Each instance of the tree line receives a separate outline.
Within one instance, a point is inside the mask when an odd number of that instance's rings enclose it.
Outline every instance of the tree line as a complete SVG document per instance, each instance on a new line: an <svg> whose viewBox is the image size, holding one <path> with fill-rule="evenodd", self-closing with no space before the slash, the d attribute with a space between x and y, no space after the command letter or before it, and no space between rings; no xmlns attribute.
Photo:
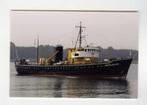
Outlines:
<svg viewBox="0 0 147 105"><path fill-rule="evenodd" d="M136 62L138 61L138 52L137 50L125 49L114 49L113 47L109 47L106 49L103 48L99 46L98 47L100 51L100 59L111 58L126 58L130 56L130 52L131 50L131 54L133 58L133 61ZM13 60L18 57L19 58L34 59L36 59L37 54L36 53L36 47L20 47L16 46L12 41L10 44L10 59ZM47 45L40 45L39 48L39 57L44 57L46 58L50 56L54 51L55 46ZM67 56L67 53L68 49L64 49L63 52L63 58L64 60Z"/></svg>

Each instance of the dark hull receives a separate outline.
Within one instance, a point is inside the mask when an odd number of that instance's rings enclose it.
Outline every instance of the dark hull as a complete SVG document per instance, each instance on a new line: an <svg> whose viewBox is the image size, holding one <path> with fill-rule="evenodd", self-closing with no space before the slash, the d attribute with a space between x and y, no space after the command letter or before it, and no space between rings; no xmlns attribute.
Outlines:
<svg viewBox="0 0 147 105"><path fill-rule="evenodd" d="M92 64L70 65L45 65L47 66L41 65L16 65L15 64L18 75L61 75L72 76L89 77L106 78L126 78L130 64L131 64L132 59L125 59L121 60L117 60L109 62L102 63L96 64Z"/></svg>

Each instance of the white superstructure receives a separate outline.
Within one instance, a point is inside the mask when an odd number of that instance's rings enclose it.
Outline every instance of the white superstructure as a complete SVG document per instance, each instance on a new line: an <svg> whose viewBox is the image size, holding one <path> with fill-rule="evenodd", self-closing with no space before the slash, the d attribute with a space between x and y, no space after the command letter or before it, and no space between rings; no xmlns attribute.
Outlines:
<svg viewBox="0 0 147 105"><path fill-rule="evenodd" d="M95 47L84 47L86 48L79 49L72 51L72 58L83 58L84 57L89 58L93 57L91 58L97 58L98 60L99 56L99 49Z"/></svg>

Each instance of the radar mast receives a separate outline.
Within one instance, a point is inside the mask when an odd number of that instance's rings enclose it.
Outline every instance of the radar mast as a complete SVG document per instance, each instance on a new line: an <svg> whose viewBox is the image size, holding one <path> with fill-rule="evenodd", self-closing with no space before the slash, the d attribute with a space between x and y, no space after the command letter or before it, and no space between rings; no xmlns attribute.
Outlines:
<svg viewBox="0 0 147 105"><path fill-rule="evenodd" d="M78 26L76 26L74 27L79 28L79 31L78 35L75 46L76 49L77 43L79 40L79 48L82 48L82 36L83 28L87 28L83 26L82 27L82 22L80 20L80 25Z"/></svg>

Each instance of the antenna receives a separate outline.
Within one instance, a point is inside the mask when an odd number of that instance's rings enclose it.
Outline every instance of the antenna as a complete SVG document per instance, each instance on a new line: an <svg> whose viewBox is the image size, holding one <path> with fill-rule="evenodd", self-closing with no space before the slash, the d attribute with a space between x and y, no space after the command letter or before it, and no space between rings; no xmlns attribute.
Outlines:
<svg viewBox="0 0 147 105"><path fill-rule="evenodd" d="M82 27L82 22L80 20L80 24L81 25L77 26L74 27L79 28L79 31L77 39L75 46L76 49L77 43L79 40L79 48L83 47L82 46L82 32L83 32L82 28L87 28L83 26Z"/></svg>
<svg viewBox="0 0 147 105"><path fill-rule="evenodd" d="M88 44L86 38L87 35L85 35L82 37L86 44L87 47Z"/></svg>
<svg viewBox="0 0 147 105"><path fill-rule="evenodd" d="M74 40L72 36L72 46L74 46Z"/></svg>
<svg viewBox="0 0 147 105"><path fill-rule="evenodd" d="M37 54L36 59L38 65L39 62L39 36L37 36Z"/></svg>

